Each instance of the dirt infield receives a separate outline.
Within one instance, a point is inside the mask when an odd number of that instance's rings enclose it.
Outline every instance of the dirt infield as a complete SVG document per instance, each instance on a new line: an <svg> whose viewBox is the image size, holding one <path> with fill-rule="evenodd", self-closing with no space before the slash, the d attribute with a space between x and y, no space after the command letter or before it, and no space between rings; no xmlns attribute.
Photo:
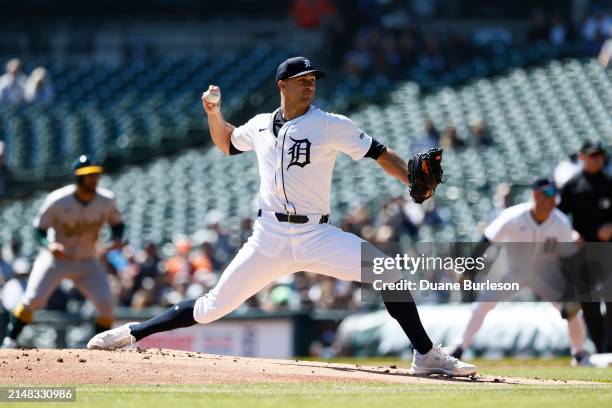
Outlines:
<svg viewBox="0 0 612 408"><path fill-rule="evenodd" d="M416 384L460 383L560 385L580 382L572 381L483 376L472 378L450 378L442 376L419 377L409 375L406 369L401 369L394 366L380 367L306 361L266 359L224 356L160 349L120 351L58 350L0 350L0 384L13 385L46 384L114 384L118 385L133 384L236 384L270 382L374 382Z"/></svg>

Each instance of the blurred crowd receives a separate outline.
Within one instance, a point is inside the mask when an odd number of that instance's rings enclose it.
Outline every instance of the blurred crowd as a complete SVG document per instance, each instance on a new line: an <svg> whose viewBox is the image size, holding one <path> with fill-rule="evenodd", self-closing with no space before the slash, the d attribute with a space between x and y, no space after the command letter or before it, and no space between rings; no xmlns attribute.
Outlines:
<svg viewBox="0 0 612 408"><path fill-rule="evenodd" d="M5 68L6 72L0 77L0 105L9 106L17 106L25 104L35 104L39 103L46 104L53 102L55 95L53 86L47 70L42 67L37 67L28 75L24 72L22 60L16 59L11 59L6 63ZM2 139L3 135L0 134L0 199L4 196L8 188L11 176L10 170L6 162L5 151L5 144Z"/></svg>
<svg viewBox="0 0 612 408"><path fill-rule="evenodd" d="M494 143L485 121L477 117L472 117L468 124L466 134L461 135L456 126L452 123L448 123L441 133L431 119L427 119L423 130L411 147L411 154L427 150L434 147L441 147L446 150L460 149L467 146L479 147L484 146L490 146Z"/></svg>
<svg viewBox="0 0 612 408"><path fill-rule="evenodd" d="M519 38L508 29L487 24L470 30L442 27L423 29L425 23L436 19L453 18L463 15L460 4L466 2L406 0L362 0L354 2L326 0L294 0L291 13L296 26L306 31L319 31L325 33L326 38L323 49L327 49L327 56L336 64L342 65L345 77L362 79L395 80L413 77L417 71L438 74L457 68L476 57L483 57L500 54L510 47L523 47L541 43L554 47L560 47L570 42L578 44L593 55L598 53L606 39L612 37L612 16L595 2L589 7L569 13L570 7L563 2L553 6L525 4L526 10L531 10L531 17L526 35ZM501 19L507 16L503 14L510 5L497 2L494 6L472 1L472 17L482 14L477 9L480 5L483 10L492 10L497 12L485 17Z"/></svg>
<svg viewBox="0 0 612 408"><path fill-rule="evenodd" d="M4 142L0 139L0 199L6 191L7 187L9 183L10 175L10 171L8 165L6 164L5 153L5 146Z"/></svg>
<svg viewBox="0 0 612 408"><path fill-rule="evenodd" d="M50 78L46 69L42 67L37 67L28 75L24 72L22 60L17 59L12 59L7 62L5 67L6 71L4 75L0 76L0 104L11 105L20 105L26 103L51 103L54 98L54 89Z"/></svg>
<svg viewBox="0 0 612 408"><path fill-rule="evenodd" d="M159 245L150 241L141 249L128 245L121 250L111 251L105 257L113 294L117 305L137 309L153 306L170 306L185 299L196 298L204 294L216 284L222 272L251 233L253 220L247 217L243 220L238 231L232 234L213 217L213 221L203 230L197 232L191 236L177 235L172 242ZM360 303L359 287L356 283L340 281L328 277L300 271L282 278L270 285L247 301L243 306L269 311L321 309L335 309L354 310L367 306ZM378 244L397 242L403 234L415 238L423 225L440 226L448 223L448 214L437 206L434 199L430 200L423 206L416 204L402 196L385 199L380 211L373 211L370 204L364 203L343 218L339 227ZM9 310L14 307L24 289L31 266L31 260L22 256L20 239L15 235L11 242L0 251L0 291L4 283L5 287L0 296L5 309ZM83 302L83 298L69 281L65 281L52 297L47 308L53 310L68 310L71 302Z"/></svg>

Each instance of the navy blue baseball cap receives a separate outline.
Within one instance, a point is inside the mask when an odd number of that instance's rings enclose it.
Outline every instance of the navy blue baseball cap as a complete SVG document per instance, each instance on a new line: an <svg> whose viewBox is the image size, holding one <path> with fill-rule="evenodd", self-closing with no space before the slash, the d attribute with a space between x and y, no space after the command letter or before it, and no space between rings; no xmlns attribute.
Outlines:
<svg viewBox="0 0 612 408"><path fill-rule="evenodd" d="M582 145L580 151L580 153L587 155L598 154L605 154L605 150L603 147L602 143L598 141L586 140Z"/></svg>
<svg viewBox="0 0 612 408"><path fill-rule="evenodd" d="M554 181L548 178L537 178L532 182L531 187L534 190L542 191L547 197L551 197L557 194L557 188Z"/></svg>
<svg viewBox="0 0 612 408"><path fill-rule="evenodd" d="M276 80L284 80L289 78L293 78L308 74L314 74L316 79L324 78L326 75L324 71L316 69L313 65L310 60L301 56L290 58L284 61L277 67Z"/></svg>

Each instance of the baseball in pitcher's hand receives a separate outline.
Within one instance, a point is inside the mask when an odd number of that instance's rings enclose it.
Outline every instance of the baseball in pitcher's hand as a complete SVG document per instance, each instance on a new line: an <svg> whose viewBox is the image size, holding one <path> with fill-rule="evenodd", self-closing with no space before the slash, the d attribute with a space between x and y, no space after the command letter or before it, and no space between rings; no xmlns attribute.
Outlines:
<svg viewBox="0 0 612 408"><path fill-rule="evenodd" d="M204 109L208 115L213 114L220 112L221 98L221 92L219 87L215 85L209 85L208 90L203 93L201 98Z"/></svg>

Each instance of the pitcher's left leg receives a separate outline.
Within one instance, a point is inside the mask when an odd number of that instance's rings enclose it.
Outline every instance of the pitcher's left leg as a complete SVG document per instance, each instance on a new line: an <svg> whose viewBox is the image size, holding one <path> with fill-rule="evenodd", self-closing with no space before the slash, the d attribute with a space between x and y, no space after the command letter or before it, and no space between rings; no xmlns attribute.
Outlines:
<svg viewBox="0 0 612 408"><path fill-rule="evenodd" d="M373 257L385 257L386 255L365 241L353 234L345 232L331 225L322 225L318 234L300 243L298 250L299 259L303 262L303 270L334 277L338 279L362 282L371 278L367 269L362 270L362 249L366 250L368 258ZM409 291L398 294L393 294L381 292L386 307L390 315L396 319L410 340L414 348L423 354L429 352L433 345L422 325L416 306ZM385 276L384 280L396 281L402 278L398 271L389 271L390 276ZM392 298L401 302L391 302Z"/></svg>
<svg viewBox="0 0 612 408"><path fill-rule="evenodd" d="M326 224L320 226L317 231L301 241L296 249L296 256L302 270L318 273L340 279L363 282L365 280L371 283L371 273L365 269L362 273L362 248L366 251L365 257L385 257L385 254L355 235L343 231L331 225ZM415 349L414 358L411 370L416 374L428 374L439 373L448 375L463 376L476 374L475 366L464 363L448 355L438 346L434 346L427 334L420 319L416 305L409 291L405 290L398 294L381 291L384 303L389 313L401 326ZM384 281L398 281L402 276L399 271L392 270L385 273Z"/></svg>

